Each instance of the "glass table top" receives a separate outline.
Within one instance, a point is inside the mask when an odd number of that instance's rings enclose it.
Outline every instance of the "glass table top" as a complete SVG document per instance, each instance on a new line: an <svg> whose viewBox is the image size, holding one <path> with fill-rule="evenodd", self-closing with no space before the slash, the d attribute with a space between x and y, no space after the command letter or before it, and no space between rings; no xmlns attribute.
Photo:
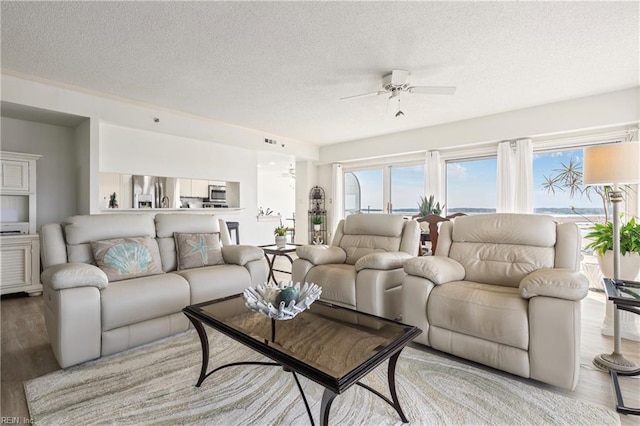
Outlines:
<svg viewBox="0 0 640 426"><path fill-rule="evenodd" d="M378 364L402 347L421 332L415 327L336 306L318 300L308 309L290 320L276 321L246 308L242 294L226 298L187 307L185 310L195 313L204 323L229 335L257 350L266 354L262 349L269 348L286 361L290 358L332 378L341 379L364 367L368 371L366 365L374 362Z"/></svg>
<svg viewBox="0 0 640 426"><path fill-rule="evenodd" d="M640 282L622 280L618 280L617 283L610 279L605 279L605 290L609 299L614 301L617 305L623 305L640 306Z"/></svg>

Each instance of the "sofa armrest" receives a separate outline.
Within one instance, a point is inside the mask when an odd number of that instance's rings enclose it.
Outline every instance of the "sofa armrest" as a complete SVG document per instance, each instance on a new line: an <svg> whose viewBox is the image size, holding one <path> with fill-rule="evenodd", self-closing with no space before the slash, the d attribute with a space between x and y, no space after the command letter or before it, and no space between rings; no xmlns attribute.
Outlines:
<svg viewBox="0 0 640 426"><path fill-rule="evenodd" d="M378 252L374 253L371 253L360 258L355 265L355 269L357 272L365 269L386 270L390 270L402 268L406 260L413 258L410 254L403 252Z"/></svg>
<svg viewBox="0 0 640 426"><path fill-rule="evenodd" d="M407 260L404 264L404 269L407 274L424 278L438 285L444 284L448 282L463 280L466 273L464 268L460 263L453 259L443 256L425 256Z"/></svg>
<svg viewBox="0 0 640 426"><path fill-rule="evenodd" d="M528 299L537 296L544 296L576 301L580 300L586 297L588 293L589 283L587 278L582 273L569 269L556 268L552 269L541 269L533 272L522 279L519 285L520 293L523 298Z"/></svg>
<svg viewBox="0 0 640 426"><path fill-rule="evenodd" d="M346 259L346 253L341 247L322 245L305 245L297 248L296 254L299 258L307 260L315 265L330 264L338 264L345 263Z"/></svg>
<svg viewBox="0 0 640 426"><path fill-rule="evenodd" d="M108 284L108 279L105 273L101 269L96 266L84 263L64 263L51 266L43 271L41 275L41 283L50 287L55 290L60 290L69 288L84 287L92 286L101 289L105 288Z"/></svg>
<svg viewBox="0 0 640 426"><path fill-rule="evenodd" d="M259 260L264 258L264 251L259 247L247 245L228 245L222 247L222 255L225 263L230 264L234 264L244 266L249 262Z"/></svg>

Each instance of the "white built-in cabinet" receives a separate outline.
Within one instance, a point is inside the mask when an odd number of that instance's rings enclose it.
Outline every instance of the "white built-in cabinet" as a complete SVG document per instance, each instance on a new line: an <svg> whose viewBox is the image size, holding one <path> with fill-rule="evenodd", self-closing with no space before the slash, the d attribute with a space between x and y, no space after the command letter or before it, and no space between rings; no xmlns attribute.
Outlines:
<svg viewBox="0 0 640 426"><path fill-rule="evenodd" d="M36 232L36 161L42 156L29 154L0 151L0 193L2 209L0 216L0 269L0 289L2 294L21 292L26 292L30 295L37 295L42 293L42 286L39 279L40 268L39 238Z"/></svg>

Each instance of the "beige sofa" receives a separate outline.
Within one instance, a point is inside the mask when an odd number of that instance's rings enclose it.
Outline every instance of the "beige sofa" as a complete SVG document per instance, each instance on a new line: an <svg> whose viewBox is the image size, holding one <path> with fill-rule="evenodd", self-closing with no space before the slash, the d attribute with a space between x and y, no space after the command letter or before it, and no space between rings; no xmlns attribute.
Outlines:
<svg viewBox="0 0 640 426"><path fill-rule="evenodd" d="M212 215L175 213L170 214L116 214L73 216L61 224L49 224L42 226L40 234L45 322L55 357L63 368L153 341L188 329L190 323L181 311L187 305L239 293L249 286L265 282L267 278L267 269L262 249L250 246L231 245L226 223ZM107 268L109 257L98 258L105 268L97 267L94 256L103 245L124 239L125 244L134 241L127 262L135 264L133 276L116 274L129 273L130 265L122 266L116 262L115 275ZM207 242L218 241L222 244L221 250L207 251L218 256L199 256L199 251L190 257L178 256L175 233L198 238L206 236ZM179 260L185 264L193 259L202 263L205 258L218 264L177 270ZM140 258L144 258L149 266L140 273ZM191 248L196 245L185 239L184 247ZM204 250L211 250L214 245L210 244Z"/></svg>
<svg viewBox="0 0 640 426"><path fill-rule="evenodd" d="M293 262L292 277L293 282L313 282L322 287L321 299L363 312L393 319L401 315L401 284L404 277L403 265L405 261L417 255L420 237L420 230L417 221L404 221L402 216L389 214L354 214L339 222L331 246L310 245L299 247L296 251L298 258Z"/></svg>
<svg viewBox="0 0 640 426"><path fill-rule="evenodd" d="M573 390L578 382L580 351L581 300L588 294L588 279L579 272L581 253L581 237L578 227L572 223L557 224L552 217L540 215L493 214L459 217L453 222L442 222L436 255L406 261L402 296L403 322L417 326L424 331L415 341L445 352L521 376Z"/></svg>

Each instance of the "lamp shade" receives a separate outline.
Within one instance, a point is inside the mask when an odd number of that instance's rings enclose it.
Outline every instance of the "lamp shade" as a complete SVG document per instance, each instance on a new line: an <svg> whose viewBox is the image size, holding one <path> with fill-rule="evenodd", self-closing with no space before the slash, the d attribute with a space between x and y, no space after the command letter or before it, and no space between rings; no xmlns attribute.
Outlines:
<svg viewBox="0 0 640 426"><path fill-rule="evenodd" d="M640 143L635 142L624 142L588 147L584 149L583 183L589 185L631 184L640 182Z"/></svg>

